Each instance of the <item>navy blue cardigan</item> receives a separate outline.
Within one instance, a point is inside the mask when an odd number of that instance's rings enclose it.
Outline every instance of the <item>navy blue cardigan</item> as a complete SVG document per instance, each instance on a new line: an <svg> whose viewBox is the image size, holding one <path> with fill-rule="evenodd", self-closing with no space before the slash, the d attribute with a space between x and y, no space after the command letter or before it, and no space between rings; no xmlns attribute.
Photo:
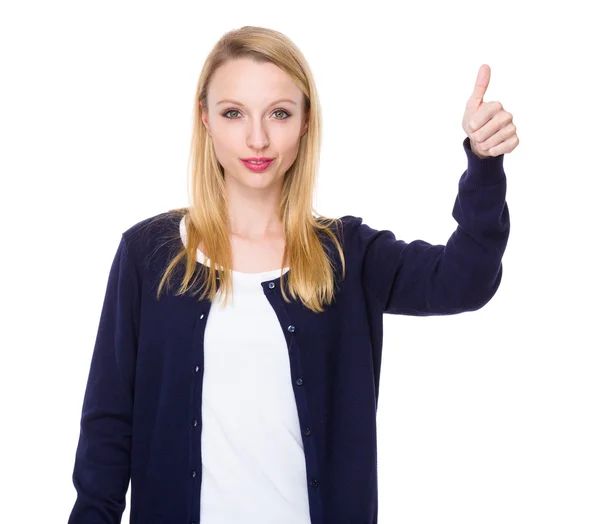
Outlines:
<svg viewBox="0 0 600 524"><path fill-rule="evenodd" d="M311 524L377 524L378 506L376 428L384 313L425 316L455 314L480 309L494 296L502 278L502 260L509 234L509 212L505 201L506 177L503 168L503 155L483 159L473 154L467 137L463 142L468 167L461 177L452 214L458 225L445 246L418 240L406 243L387 230L375 230L353 215L341 217L347 276L337 289L335 302L317 315L297 301L287 304L281 295L279 278L261 283L264 293L276 313L288 345L291 371L290 382L297 404L306 458ZM157 285L167 260L180 247L179 216L168 212L142 220L123 232L110 272L82 407L80 432L72 478L77 494L68 524L111 524L120 523L131 479L131 524L198 524L200 512L203 351L203 335L212 304L195 296L177 297L170 291L156 300ZM339 271L339 255L334 260Z"/></svg>

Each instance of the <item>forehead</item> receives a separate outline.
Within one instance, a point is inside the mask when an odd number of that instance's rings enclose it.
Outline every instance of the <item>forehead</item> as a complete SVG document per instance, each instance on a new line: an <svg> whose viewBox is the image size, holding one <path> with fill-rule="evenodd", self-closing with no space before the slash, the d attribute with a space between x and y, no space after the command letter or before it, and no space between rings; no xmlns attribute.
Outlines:
<svg viewBox="0 0 600 524"><path fill-rule="evenodd" d="M214 104L224 98L239 100L243 103L254 104L268 104L277 98L290 98L300 103L302 93L289 76L275 64L269 63L257 63L250 59L238 59L229 61L218 68L214 73L208 89L209 102Z"/></svg>

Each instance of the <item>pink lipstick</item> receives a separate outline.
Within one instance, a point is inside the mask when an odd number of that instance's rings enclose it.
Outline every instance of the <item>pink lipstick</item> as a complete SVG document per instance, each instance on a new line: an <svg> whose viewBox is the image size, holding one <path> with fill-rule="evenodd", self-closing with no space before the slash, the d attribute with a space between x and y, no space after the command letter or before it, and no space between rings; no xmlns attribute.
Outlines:
<svg viewBox="0 0 600 524"><path fill-rule="evenodd" d="M266 170L272 163L274 159L259 158L261 159L252 158L252 159L241 159L242 163L249 169L254 172L262 172ZM249 161L251 160L254 162Z"/></svg>

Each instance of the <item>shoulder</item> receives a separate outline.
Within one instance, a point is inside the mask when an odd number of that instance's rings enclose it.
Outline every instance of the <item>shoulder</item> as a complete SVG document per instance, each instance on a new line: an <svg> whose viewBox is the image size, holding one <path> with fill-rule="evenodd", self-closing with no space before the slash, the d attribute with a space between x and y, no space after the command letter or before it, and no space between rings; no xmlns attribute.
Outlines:
<svg viewBox="0 0 600 524"><path fill-rule="evenodd" d="M364 223L362 217L348 214L335 219L335 221L329 228L341 243L342 248L348 262L359 261L363 258L369 247L377 237L387 232L376 230ZM329 247L331 243L330 239L326 239L326 245Z"/></svg>
<svg viewBox="0 0 600 524"><path fill-rule="evenodd" d="M380 229L374 228L364 222L363 218L359 216L349 215L345 215L339 219L343 225L343 239L345 251L354 258L361 259L370 251L380 251L390 244L399 242L392 230L384 228Z"/></svg>
<svg viewBox="0 0 600 524"><path fill-rule="evenodd" d="M187 214L187 208L177 208L147 217L137 221L128 227L122 234L123 239L129 252L139 261L149 262L152 255L165 254L165 248L170 254L180 248L181 239L179 226L182 218Z"/></svg>
<svg viewBox="0 0 600 524"><path fill-rule="evenodd" d="M355 251L363 249L377 236L383 232L372 228L363 222L363 218L359 216L349 215L345 215L338 218L330 219L321 217L318 221L336 234L336 237L343 243L345 250Z"/></svg>
<svg viewBox="0 0 600 524"><path fill-rule="evenodd" d="M174 228L177 232L181 220L187 213L187 208L177 208L144 218L131 225L122 233L128 243L138 243L156 238L165 233L172 233Z"/></svg>
<svg viewBox="0 0 600 524"><path fill-rule="evenodd" d="M342 238L344 237L358 225L362 222L362 218L351 215L345 215L340 217L334 218L320 217L316 218L317 222L323 226L325 226L329 229L336 230Z"/></svg>
<svg viewBox="0 0 600 524"><path fill-rule="evenodd" d="M362 217L358 217L353 215L343 215L339 220L343 227L346 232L350 232L356 229L363 221Z"/></svg>
<svg viewBox="0 0 600 524"><path fill-rule="evenodd" d="M365 224L362 217L351 215L345 215L339 219L343 229L342 230L344 242L348 242L353 243L367 240L375 234L380 232Z"/></svg>
<svg viewBox="0 0 600 524"><path fill-rule="evenodd" d="M151 236L154 234L160 234L162 231L170 229L174 225L178 226L181 219L187 212L187 208L178 208L144 218L136 222L127 228L123 233L127 241L133 242L140 239L145 236Z"/></svg>

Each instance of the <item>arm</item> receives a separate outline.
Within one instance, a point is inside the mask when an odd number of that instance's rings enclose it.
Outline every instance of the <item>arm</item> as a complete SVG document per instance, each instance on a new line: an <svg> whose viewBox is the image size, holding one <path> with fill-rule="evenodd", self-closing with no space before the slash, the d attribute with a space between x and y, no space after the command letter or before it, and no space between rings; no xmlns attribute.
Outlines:
<svg viewBox="0 0 600 524"><path fill-rule="evenodd" d="M111 267L83 402L80 433L72 479L77 492L77 497L67 524L119 524L125 507L125 498L130 479L130 460L134 379L137 348L137 332L139 304L139 291L136 285L137 277L133 261L129 255L125 239L123 235Z"/></svg>
<svg viewBox="0 0 600 524"><path fill-rule="evenodd" d="M467 155L468 167L459 180L458 191L452 214L458 225L446 245L433 245L422 240L415 240L409 243L397 239L390 230L377 231L364 224L360 218L356 233L363 248L362 271L363 286L367 294L372 295L384 313L413 315L417 316L453 314L480 309L491 299L496 292L502 278L502 258L507 244L510 228L508 207L505 201L506 189L506 178L503 168L503 155L482 159L471 151L468 137L462 144Z"/></svg>

